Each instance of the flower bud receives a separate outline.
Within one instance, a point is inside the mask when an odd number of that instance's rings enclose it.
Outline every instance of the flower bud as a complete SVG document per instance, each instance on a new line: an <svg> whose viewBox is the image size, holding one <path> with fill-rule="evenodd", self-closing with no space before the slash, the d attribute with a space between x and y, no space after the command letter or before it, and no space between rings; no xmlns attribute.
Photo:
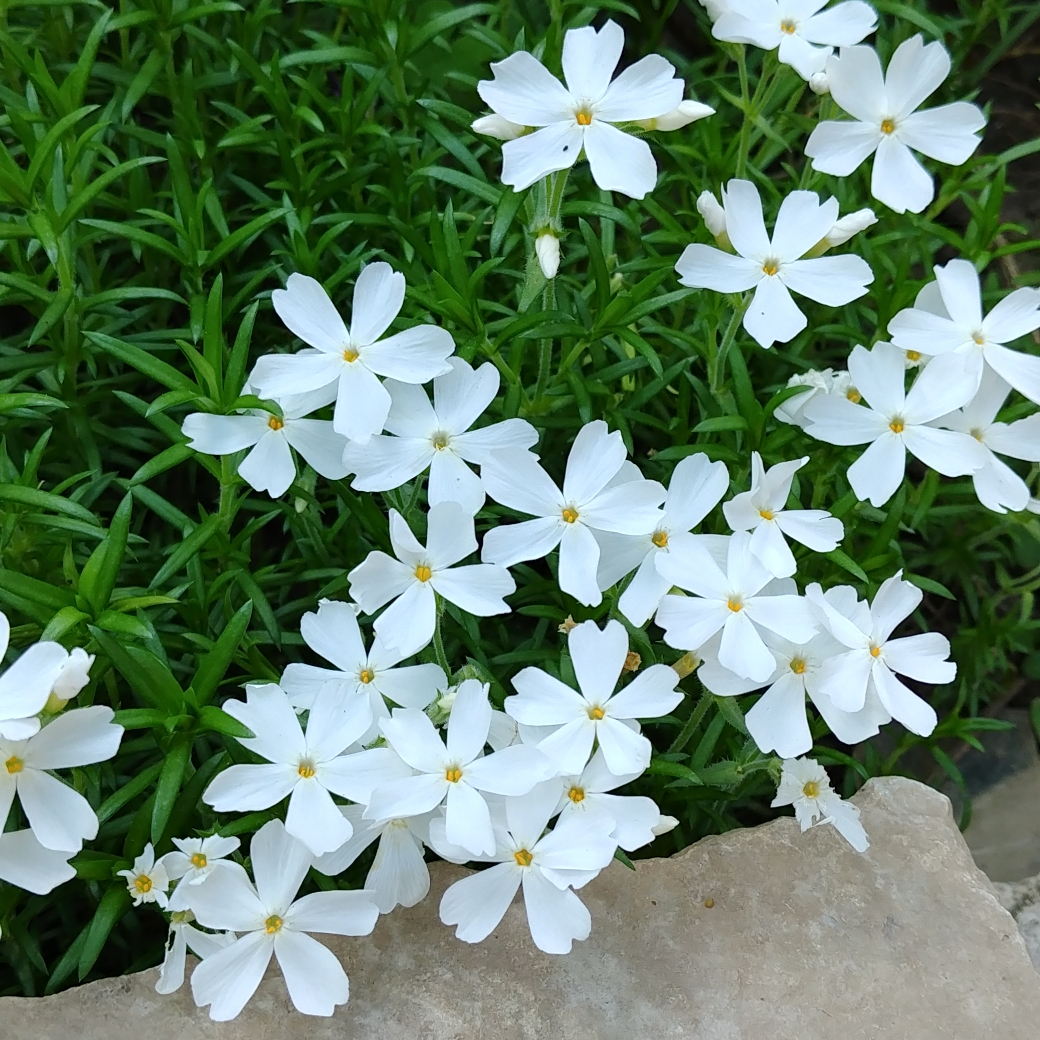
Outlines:
<svg viewBox="0 0 1040 1040"><path fill-rule="evenodd" d="M547 230L540 233L536 239L535 246L537 256L542 272L547 279L551 279L556 276L560 261L560 247L559 240L553 232Z"/></svg>
<svg viewBox="0 0 1040 1040"><path fill-rule="evenodd" d="M658 836L667 833L675 828L679 823L678 819L674 817L662 814L659 818L658 822L651 828L653 835Z"/></svg>
<svg viewBox="0 0 1040 1040"><path fill-rule="evenodd" d="M840 218L826 235L824 239L830 248L844 243L850 239L856 234L877 223L877 218L872 209L864 208Z"/></svg>
<svg viewBox="0 0 1040 1040"><path fill-rule="evenodd" d="M727 0L700 0L701 4L706 10L713 23L729 11Z"/></svg>
<svg viewBox="0 0 1040 1040"><path fill-rule="evenodd" d="M694 121L714 114L715 110L709 106L693 100L684 100L674 109L660 116L649 119L636 121L636 125L646 130L674 131L681 128Z"/></svg>
<svg viewBox="0 0 1040 1040"><path fill-rule="evenodd" d="M820 96L826 95L830 93L829 79L825 71L820 71L813 74L809 80L809 86L813 93Z"/></svg>
<svg viewBox="0 0 1040 1040"><path fill-rule="evenodd" d="M527 127L513 122L497 114L490 114L478 118L471 124L471 128L475 133L505 141L513 140L527 133Z"/></svg>
<svg viewBox="0 0 1040 1040"><path fill-rule="evenodd" d="M452 707L458 692L459 686L452 686L442 693L424 710L435 726L439 726L445 724L450 716Z"/></svg>
<svg viewBox="0 0 1040 1040"><path fill-rule="evenodd" d="M707 228L713 235L719 248L732 252L733 248L727 233L725 209L717 200L711 191L705 190L698 197L696 205L699 213L704 221Z"/></svg>
<svg viewBox="0 0 1040 1040"><path fill-rule="evenodd" d="M52 688L44 709L49 714L56 714L64 709L65 705L83 689L89 681L89 670L95 659L95 655L89 655L81 648L77 647L72 650Z"/></svg>

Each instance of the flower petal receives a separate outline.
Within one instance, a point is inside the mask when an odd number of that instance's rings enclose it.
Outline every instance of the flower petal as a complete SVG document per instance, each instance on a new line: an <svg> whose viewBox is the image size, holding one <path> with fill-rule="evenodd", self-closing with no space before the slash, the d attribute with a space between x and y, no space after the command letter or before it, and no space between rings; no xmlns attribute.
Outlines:
<svg viewBox="0 0 1040 1040"><path fill-rule="evenodd" d="M450 713L447 725L447 756L452 761L462 764L471 762L481 754L486 743L492 715L492 710L485 688L479 680L471 679L462 682L459 686Z"/></svg>
<svg viewBox="0 0 1040 1040"><path fill-rule="evenodd" d="M615 476L624 464L627 453L619 431L608 432L607 424L600 419L585 425L580 429L572 445L567 460L563 485L563 498L569 503L583 505L601 492Z"/></svg>
<svg viewBox="0 0 1040 1040"><path fill-rule="evenodd" d="M618 621L610 620L601 631L596 622L590 620L576 626L568 633L568 646L579 687L586 700L595 704L604 702L611 697L619 679L629 648L629 642L626 630Z"/></svg>
<svg viewBox="0 0 1040 1040"><path fill-rule="evenodd" d="M873 627L873 640L878 643L885 643L898 625L912 614L922 602L923 593L916 585L902 579L900 571L883 582L873 600L870 609Z"/></svg>
<svg viewBox="0 0 1040 1040"><path fill-rule="evenodd" d="M940 684L951 683L956 676L957 668L954 662L947 660L950 654L950 642L945 636L937 632L928 632L886 641L884 648L884 661L893 671L922 682Z"/></svg>
<svg viewBox="0 0 1040 1040"><path fill-rule="evenodd" d="M494 79L480 81L477 86L478 95L494 112L517 124L537 127L564 120L574 123L574 100L564 86L531 53L519 51L498 62L491 63L491 69Z"/></svg>
<svg viewBox="0 0 1040 1040"><path fill-rule="evenodd" d="M288 490L296 476L296 469L286 436L283 432L269 429L238 467L238 474L257 491L265 491L273 498L278 498Z"/></svg>
<svg viewBox="0 0 1040 1040"><path fill-rule="evenodd" d="M535 457L528 451L514 448L501 451L491 458L483 465L481 476L485 489L494 501L518 512L541 517L551 517L557 522L564 504L561 493Z"/></svg>
<svg viewBox="0 0 1040 1040"><path fill-rule="evenodd" d="M925 701L898 680L894 674L882 665L875 665L872 675L875 686L882 704L895 720L912 732L920 736L929 736L937 724L937 716L935 710Z"/></svg>
<svg viewBox="0 0 1040 1040"><path fill-rule="evenodd" d="M307 895L293 903L284 916L285 930L349 936L363 936L371 933L379 916L370 893L365 891L323 891Z"/></svg>
<svg viewBox="0 0 1040 1040"><path fill-rule="evenodd" d="M284 438L318 474L330 480L342 479L351 471L343 460L343 454L348 442L346 438L336 433L331 421L301 418L287 421L284 427Z"/></svg>
<svg viewBox="0 0 1040 1040"><path fill-rule="evenodd" d="M124 732L123 728L113 722L114 712L106 706L96 705L68 711L58 716L29 740L24 757L27 765L42 770L49 770L76 767L106 761L115 755Z"/></svg>
<svg viewBox="0 0 1040 1040"><path fill-rule="evenodd" d="M624 30L609 18L599 31L590 26L568 30L564 38L561 61L567 86L573 99L585 102L599 101L605 94L624 47Z"/></svg>
<svg viewBox="0 0 1040 1040"><path fill-rule="evenodd" d="M191 977L191 988L196 1005L200 1007L210 1005L209 1018L215 1021L228 1021L237 1017L258 987L270 962L274 949L274 938L261 930L251 932L201 961L195 968Z"/></svg>
<svg viewBox="0 0 1040 1040"><path fill-rule="evenodd" d="M933 179L902 141L893 134L882 137L878 146L871 177L871 194L899 214L906 212L919 213L929 204L934 196Z"/></svg>
<svg viewBox="0 0 1040 1040"><path fill-rule="evenodd" d="M675 78L675 67L663 57L655 54L645 56L628 67L607 87L606 92L595 106L595 118L613 123L652 118L674 111L683 100L684 86L682 80Z"/></svg>
<svg viewBox="0 0 1040 1040"><path fill-rule="evenodd" d="M520 192L552 173L573 166L581 153L585 137L583 129L572 116L563 121L551 123L532 133L507 142L502 147L503 166L501 176L504 184Z"/></svg>
<svg viewBox="0 0 1040 1040"><path fill-rule="evenodd" d="M303 639L314 652L343 671L349 673L360 671L367 662L367 654L353 605L342 601L321 600L317 612L305 612L301 619L300 628Z"/></svg>
<svg viewBox="0 0 1040 1040"><path fill-rule="evenodd" d="M590 529L580 522L566 525L560 542L558 577L559 588L572 596L585 606L596 606L602 601L602 595L596 580L600 552L598 544Z"/></svg>
<svg viewBox="0 0 1040 1040"><path fill-rule="evenodd" d="M68 864L71 853L48 849L40 843L32 830L24 829L0 834L0 880L38 895L44 895L75 876L75 868Z"/></svg>
<svg viewBox="0 0 1040 1040"><path fill-rule="evenodd" d="M251 839L249 854L257 891L261 900L268 911L284 915L295 897L313 861L313 856L303 844L291 836L280 820L272 820L263 826Z"/></svg>
<svg viewBox="0 0 1040 1040"><path fill-rule="evenodd" d="M539 870L532 868L523 871L522 879L526 914L533 941L541 951L552 954L566 954L571 952L573 941L587 939L591 932L591 914L571 888L561 890L551 883Z"/></svg>
<svg viewBox="0 0 1040 1040"><path fill-rule="evenodd" d="M767 679L773 672L776 666L775 658L766 646L746 610L732 611L724 623L718 657L720 664L739 676L761 681Z"/></svg>
<svg viewBox="0 0 1040 1040"><path fill-rule="evenodd" d="M378 550L369 553L364 561L348 573L349 593L367 615L373 613L389 601L401 595L416 583L414 569Z"/></svg>
<svg viewBox="0 0 1040 1040"><path fill-rule="evenodd" d="M859 167L877 148L884 137L877 124L870 122L840 121L823 121L813 130L805 146L805 155L811 159L813 169L840 177L846 177Z"/></svg>
<svg viewBox="0 0 1040 1040"><path fill-rule="evenodd" d="M394 271L388 263L380 261L369 264L363 268L356 281L353 297L350 331L351 344L355 347L372 345L385 333L399 313L403 304L406 286L404 275Z"/></svg>
<svg viewBox="0 0 1040 1040"><path fill-rule="evenodd" d="M284 692L276 684L248 684L246 702L231 698L223 702L222 709L249 728L255 735L251 738L240 738L239 742L245 747L272 762L294 762L304 755L306 746L303 733L296 715Z"/></svg>
<svg viewBox="0 0 1040 1040"><path fill-rule="evenodd" d="M57 779L35 768L26 768L18 776L18 793L25 816L37 840L45 848L70 853L79 852L84 840L91 840L97 836L99 822L97 816L83 796Z"/></svg>
<svg viewBox="0 0 1040 1040"><path fill-rule="evenodd" d="M777 215L771 242L771 254L785 265L795 261L819 243L838 219L839 209L838 200L832 197L821 203L820 198L815 192L796 190L790 192L784 197Z"/></svg>
<svg viewBox="0 0 1040 1040"><path fill-rule="evenodd" d="M371 369L357 359L353 363L341 365L339 387L335 405L333 423L335 431L351 440L364 443L383 430L391 405L391 396Z"/></svg>
<svg viewBox="0 0 1040 1040"><path fill-rule="evenodd" d="M298 767L285 763L267 764L234 764L218 774L205 790L203 800L219 812L237 812L267 809L281 801L292 791L299 779Z"/></svg>
<svg viewBox="0 0 1040 1040"><path fill-rule="evenodd" d="M1024 287L1015 290L998 302L985 318L982 325L987 341L1000 344L1007 344L1040 328L1040 294L1034 289Z"/></svg>
<svg viewBox="0 0 1040 1040"><path fill-rule="evenodd" d="M363 362L373 372L405 383L422 384L450 370L446 359L454 352L455 344L453 338L447 330L431 323L421 323L363 348Z"/></svg>
<svg viewBox="0 0 1040 1040"><path fill-rule="evenodd" d="M805 707L805 689L801 677L788 670L787 674L781 675L759 699L745 716L749 734L763 753L773 751L783 758L794 758L811 751L813 743Z"/></svg>
<svg viewBox="0 0 1040 1040"><path fill-rule="evenodd" d="M539 559L545 556L559 544L565 529L563 522L556 514L510 525L502 525L492 529L484 536L481 557L484 562L509 567L521 561Z"/></svg>
<svg viewBox="0 0 1040 1040"><path fill-rule="evenodd" d="M259 415L216 415L205 413L192 413L186 417L182 424L181 431L188 439L188 446L202 454L219 455L232 454L255 444L270 431L269 418Z"/></svg>
<svg viewBox="0 0 1040 1040"><path fill-rule="evenodd" d="M840 108L862 122L879 126L882 120L888 113L888 97L879 57L873 47L865 46L842 47L839 55L828 58L826 69L831 95Z"/></svg>
<svg viewBox="0 0 1040 1040"><path fill-rule="evenodd" d="M757 285L764 277L761 264L741 256L733 256L714 247L698 243L687 246L674 267L682 285L697 288L706 288L719 292L732 293L745 291Z"/></svg>
<svg viewBox="0 0 1040 1040"><path fill-rule="evenodd" d="M998 344L988 344L985 349L986 363L1017 391L1035 403L1040 405L1040 357L1019 352Z"/></svg>
<svg viewBox="0 0 1040 1040"><path fill-rule="evenodd" d="M327 947L305 933L284 928L275 935L274 950L292 1002L297 1011L309 1015L331 1017L337 1006L347 1003L349 995L349 981L338 959Z"/></svg>
<svg viewBox="0 0 1040 1040"><path fill-rule="evenodd" d="M584 145L594 182L604 191L618 191L634 199L641 199L654 189L657 181L657 166L650 148L645 140L626 133L609 123L594 119L584 132Z"/></svg>
<svg viewBox="0 0 1040 1040"><path fill-rule="evenodd" d="M585 713L587 705L581 695L558 679L535 667L527 667L518 672L510 681L517 692L515 696L507 697L504 704L505 712L522 724L538 726L551 726L562 725Z"/></svg>
<svg viewBox="0 0 1040 1040"><path fill-rule="evenodd" d="M512 609L503 599L516 591L516 583L506 568L496 564L482 563L458 567L436 573L430 584L445 599L471 614L480 617L509 613Z"/></svg>
<svg viewBox="0 0 1040 1040"><path fill-rule="evenodd" d="M847 470L847 477L859 500L867 499L877 509L889 501L901 484L905 474L906 448L902 437L886 429Z"/></svg>
<svg viewBox="0 0 1040 1040"><path fill-rule="evenodd" d="M290 797L285 824L286 832L304 844L315 857L335 850L350 838L352 831L351 824L342 816L329 793L320 783L318 777L301 779L295 786Z"/></svg>
<svg viewBox="0 0 1040 1040"><path fill-rule="evenodd" d="M891 58L886 74L885 85L892 116L898 121L906 118L945 81L950 72L951 62L949 54L941 42L937 41L925 45L919 33L901 43Z"/></svg>
<svg viewBox="0 0 1040 1040"><path fill-rule="evenodd" d="M787 288L778 276L763 278L758 284L750 305L744 315L743 324L746 331L762 346L767 348L775 342L788 342L805 329L808 323L806 318L792 298Z"/></svg>
<svg viewBox="0 0 1040 1040"><path fill-rule="evenodd" d="M967 102L956 102L909 115L897 126L896 135L905 145L935 160L954 165L961 165L974 153L981 139L979 132L987 123L982 111L975 105Z"/></svg>
<svg viewBox="0 0 1040 1040"><path fill-rule="evenodd" d="M439 910L441 921L448 926L457 925L456 938L467 943L478 943L488 936L499 924L520 886L522 870L514 863L500 863L485 870L471 874L450 886L443 895Z"/></svg>
<svg viewBox="0 0 1040 1040"><path fill-rule="evenodd" d="M609 702L610 717L622 719L655 718L671 713L684 697L682 691L675 689L680 677L674 669L665 665L652 665L643 671L627 686L612 697Z"/></svg>
<svg viewBox="0 0 1040 1040"><path fill-rule="evenodd" d="M321 284L311 277L294 272L288 278L286 289L277 289L272 292L271 298L275 311L292 333L309 345L325 353L342 353L349 341L348 332L341 316Z"/></svg>
<svg viewBox="0 0 1040 1040"><path fill-rule="evenodd" d="M871 268L863 258L850 254L799 260L783 265L778 276L789 289L817 302L830 306L842 306L863 296L867 291L866 286L875 280Z"/></svg>
<svg viewBox="0 0 1040 1040"><path fill-rule="evenodd" d="M726 216L726 230L735 250L742 256L760 263L770 255L770 242L765 226L761 200L757 187L750 181L736 178L730 180L723 191L723 200Z"/></svg>
<svg viewBox="0 0 1040 1040"><path fill-rule="evenodd" d="M464 780L448 784L445 812L445 834L448 842L465 849L475 855L494 855L496 847L495 836L492 827L489 808L482 795Z"/></svg>

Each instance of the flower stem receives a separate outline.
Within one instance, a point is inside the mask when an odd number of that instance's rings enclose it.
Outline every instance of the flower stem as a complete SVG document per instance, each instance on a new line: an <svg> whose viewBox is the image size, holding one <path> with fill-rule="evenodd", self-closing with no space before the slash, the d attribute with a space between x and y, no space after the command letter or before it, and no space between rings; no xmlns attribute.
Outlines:
<svg viewBox="0 0 1040 1040"><path fill-rule="evenodd" d="M450 679L451 672L444 647L441 629L442 618L444 610L444 600L437 594L436 601L437 605L435 627L433 642L436 659L446 676Z"/></svg>
<svg viewBox="0 0 1040 1040"><path fill-rule="evenodd" d="M742 43L739 47L737 60L740 83L743 112L743 120L740 133L738 153L734 177L739 178L744 178L750 140L751 120L751 103L746 62L746 48Z"/></svg>
<svg viewBox="0 0 1040 1040"><path fill-rule="evenodd" d="M702 690L701 697L679 734L668 749L668 754L673 754L682 751L686 746L699 726L713 699L711 694L706 690Z"/></svg>
<svg viewBox="0 0 1040 1040"><path fill-rule="evenodd" d="M221 465L220 478L220 493L218 511L221 521L221 526L225 533L229 534L234 514L236 473L232 463L232 456L223 454L220 458Z"/></svg>

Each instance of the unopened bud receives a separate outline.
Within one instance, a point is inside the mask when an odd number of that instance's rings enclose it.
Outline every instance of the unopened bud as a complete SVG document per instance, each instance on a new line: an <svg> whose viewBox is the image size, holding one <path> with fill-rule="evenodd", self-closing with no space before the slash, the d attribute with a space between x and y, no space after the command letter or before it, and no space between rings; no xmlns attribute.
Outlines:
<svg viewBox="0 0 1040 1040"><path fill-rule="evenodd" d="M535 247L540 267L544 276L548 279L554 278L558 271L560 260L560 248L559 239L551 231L544 231L536 237Z"/></svg>
<svg viewBox="0 0 1040 1040"><path fill-rule="evenodd" d="M685 678L696 670L703 661L693 652L691 651L672 664L672 667L681 679Z"/></svg>
<svg viewBox="0 0 1040 1040"><path fill-rule="evenodd" d="M76 647L70 653L52 688L44 709L49 714L56 714L63 710L68 701L75 697L89 682L89 670L95 659L95 655L88 655L84 649Z"/></svg>
<svg viewBox="0 0 1040 1040"><path fill-rule="evenodd" d="M641 665L641 656L637 653L633 651L629 651L626 655L622 668L622 672L637 672Z"/></svg>
<svg viewBox="0 0 1040 1040"><path fill-rule="evenodd" d="M472 132L504 141L513 140L527 133L527 127L513 122L497 114L490 114L477 118L471 125Z"/></svg>
<svg viewBox="0 0 1040 1040"><path fill-rule="evenodd" d="M559 625L557 630L559 634L567 635L573 629L577 627L578 623L574 621L572 616L568 615L566 619Z"/></svg>
<svg viewBox="0 0 1040 1040"><path fill-rule="evenodd" d="M721 206L712 192L705 190L699 196L696 203L697 209L708 229L716 238L720 235L726 233L726 218L725 209Z"/></svg>
<svg viewBox="0 0 1040 1040"><path fill-rule="evenodd" d="M660 116L649 119L635 121L637 125L646 130L675 131L695 121L714 114L715 110L709 106L693 100L684 100L674 109Z"/></svg>
<svg viewBox="0 0 1040 1040"><path fill-rule="evenodd" d="M828 246L832 247L843 244L855 235L877 223L877 218L873 210L869 208L863 208L847 215L837 220L825 237Z"/></svg>
<svg viewBox="0 0 1040 1040"><path fill-rule="evenodd" d="M829 79L826 72L818 71L811 76L809 80L809 87L816 95L823 96L830 93Z"/></svg>
<svg viewBox="0 0 1040 1040"><path fill-rule="evenodd" d="M655 836L659 836L669 832L678 826L679 822L677 818L662 814L659 818L658 822L650 828Z"/></svg>
<svg viewBox="0 0 1040 1040"><path fill-rule="evenodd" d="M727 0L700 0L701 5L705 8L712 21L716 21L729 11Z"/></svg>

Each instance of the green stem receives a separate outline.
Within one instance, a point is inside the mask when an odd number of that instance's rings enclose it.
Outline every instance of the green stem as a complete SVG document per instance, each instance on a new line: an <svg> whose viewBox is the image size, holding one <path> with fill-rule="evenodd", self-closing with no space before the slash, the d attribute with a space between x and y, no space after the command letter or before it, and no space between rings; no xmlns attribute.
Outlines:
<svg viewBox="0 0 1040 1040"><path fill-rule="evenodd" d="M737 59L743 111L743 121L741 127L735 177L744 178L750 140L751 118L751 104L746 61L746 49L744 45L740 45Z"/></svg>
<svg viewBox="0 0 1040 1040"><path fill-rule="evenodd" d="M450 680L451 672L444 647L441 629L442 618L444 609L444 602L438 594L435 628L433 640L434 649L437 662L447 676Z"/></svg>
<svg viewBox="0 0 1040 1040"><path fill-rule="evenodd" d="M709 365L709 386L713 396L717 397L723 383L726 358L734 340L741 321L751 301L753 295L749 292L744 294L741 304L734 310L722 341Z"/></svg>
<svg viewBox="0 0 1040 1040"><path fill-rule="evenodd" d="M235 501L234 488L237 482L237 476L232 464L232 456L221 455L220 492L218 514L221 519L221 528L229 535L234 513L234 507Z"/></svg>
<svg viewBox="0 0 1040 1040"><path fill-rule="evenodd" d="M668 754L680 753L686 746L699 726L713 700L711 694L703 689L701 697L679 734L668 749Z"/></svg>

